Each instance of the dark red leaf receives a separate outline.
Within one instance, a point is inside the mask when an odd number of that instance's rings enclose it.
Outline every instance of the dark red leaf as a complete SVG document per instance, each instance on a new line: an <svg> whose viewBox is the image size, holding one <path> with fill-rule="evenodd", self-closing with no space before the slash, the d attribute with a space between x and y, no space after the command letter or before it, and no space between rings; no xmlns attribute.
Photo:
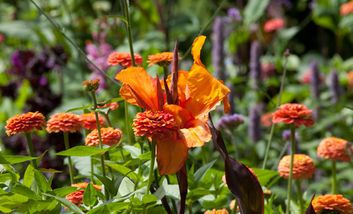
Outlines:
<svg viewBox="0 0 353 214"><path fill-rule="evenodd" d="M312 197L312 198L308 207L306 210L305 214L316 214L316 213L312 205L312 202L315 196L315 193Z"/></svg>
<svg viewBox="0 0 353 214"><path fill-rule="evenodd" d="M177 104L178 102L178 92L177 88L178 78L178 42L176 42L175 45L173 52L173 60L172 64L171 79L171 92L172 102L173 104Z"/></svg>
<svg viewBox="0 0 353 214"><path fill-rule="evenodd" d="M186 199L187 192L188 188L187 173L186 169L186 165L184 163L184 165L177 173L177 177L179 186L180 196L180 205L179 214L183 214L185 213Z"/></svg>
<svg viewBox="0 0 353 214"><path fill-rule="evenodd" d="M155 79L157 92L158 104L159 111L160 110L164 109L163 108L164 102L164 98L163 93L160 82L158 76Z"/></svg>
<svg viewBox="0 0 353 214"><path fill-rule="evenodd" d="M241 212L243 214L264 214L264 197L262 189L260 184L258 180L254 174L243 164L230 157L228 153L222 137L220 132L215 128L212 122L211 115L209 115L210 121L210 125L212 136L212 140L215 147L220 153L225 162L225 174L228 187L235 196Z"/></svg>

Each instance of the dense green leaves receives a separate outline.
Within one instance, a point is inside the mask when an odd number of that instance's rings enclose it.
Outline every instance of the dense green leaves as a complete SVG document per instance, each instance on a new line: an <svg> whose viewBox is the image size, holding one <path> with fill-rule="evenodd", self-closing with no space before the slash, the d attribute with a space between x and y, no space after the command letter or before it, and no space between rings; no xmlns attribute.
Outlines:
<svg viewBox="0 0 353 214"><path fill-rule="evenodd" d="M57 155L64 156L89 156L101 154L106 152L109 149L101 149L96 147L84 146L76 146L64 151L57 153Z"/></svg>

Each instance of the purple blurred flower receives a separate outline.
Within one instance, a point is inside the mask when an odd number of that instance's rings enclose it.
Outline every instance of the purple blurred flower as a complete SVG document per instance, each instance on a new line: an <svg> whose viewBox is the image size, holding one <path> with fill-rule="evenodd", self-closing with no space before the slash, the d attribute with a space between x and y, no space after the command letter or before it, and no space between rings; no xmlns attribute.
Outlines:
<svg viewBox="0 0 353 214"><path fill-rule="evenodd" d="M220 118L220 119L216 125L216 126L218 130L222 129L227 128L231 129L236 128L240 125L244 123L244 117L241 115L237 114L234 114L230 115L226 115Z"/></svg>
<svg viewBox="0 0 353 214"><path fill-rule="evenodd" d="M262 75L260 59L261 53L261 46L259 42L258 41L254 41L251 43L250 58L250 65L249 63L250 71L250 76L252 84L251 85L253 89L258 89L261 83Z"/></svg>
<svg viewBox="0 0 353 214"><path fill-rule="evenodd" d="M237 8L233 7L231 8L229 8L227 12L228 16L229 17L234 21L241 21L242 19L240 12Z"/></svg>
<svg viewBox="0 0 353 214"><path fill-rule="evenodd" d="M339 83L339 78L336 70L333 70L330 75L329 78L329 85L332 96L332 103L335 104L338 102L341 95L341 92L342 90Z"/></svg>
<svg viewBox="0 0 353 214"><path fill-rule="evenodd" d="M285 141L290 141L291 133L291 132L288 128L286 131L285 129L282 133L282 139ZM298 132L295 132L295 141L298 141L299 139L299 137Z"/></svg>
<svg viewBox="0 0 353 214"><path fill-rule="evenodd" d="M248 133L249 137L253 142L257 142L258 141L261 139L261 109L262 109L261 105L255 105L250 108L249 115L249 122Z"/></svg>
<svg viewBox="0 0 353 214"><path fill-rule="evenodd" d="M16 50L11 56L11 63L12 67L10 68L9 73L17 75L25 75L26 71L27 71L29 62L35 57L35 53L33 51L29 50Z"/></svg>
<svg viewBox="0 0 353 214"><path fill-rule="evenodd" d="M107 70L109 66L108 67L107 61L106 63L108 57L112 50L112 47L108 43L102 42L97 45L92 43L87 44L86 46L86 50L87 56L97 67L103 71ZM89 68L94 72L99 71L93 66L89 65Z"/></svg>
<svg viewBox="0 0 353 214"><path fill-rule="evenodd" d="M224 81L226 78L226 76L224 62L225 55L224 50L224 41L225 37L224 32L224 21L222 17L216 17L213 24L212 41L212 63L215 71L215 75L220 79Z"/></svg>

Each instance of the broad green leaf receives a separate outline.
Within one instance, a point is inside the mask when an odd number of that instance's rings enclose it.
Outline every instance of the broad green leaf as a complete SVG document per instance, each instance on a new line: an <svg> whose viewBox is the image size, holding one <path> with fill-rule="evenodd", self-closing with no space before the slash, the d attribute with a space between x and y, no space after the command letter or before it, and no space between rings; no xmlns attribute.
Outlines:
<svg viewBox="0 0 353 214"><path fill-rule="evenodd" d="M268 185L270 181L274 179L279 176L278 172L273 170L269 170L256 168L252 168L252 169L256 175L261 185L264 186Z"/></svg>
<svg viewBox="0 0 353 214"><path fill-rule="evenodd" d="M268 0L249 0L244 10L244 20L246 24L249 24L257 21L264 13L266 8L270 1Z"/></svg>
<svg viewBox="0 0 353 214"><path fill-rule="evenodd" d="M57 200L53 199L47 199L44 201L45 200L37 201L29 201L27 206L28 206L28 209L29 213L51 213L55 214L56 213L60 213L61 207Z"/></svg>
<svg viewBox="0 0 353 214"><path fill-rule="evenodd" d="M27 197L35 200L41 200L41 197L39 196L29 188L26 186L21 184L17 184L13 187L12 192L15 193L16 193Z"/></svg>
<svg viewBox="0 0 353 214"><path fill-rule="evenodd" d="M153 195L147 194L149 195L144 195L142 199L142 201L144 204L148 204L157 202L158 198L154 195Z"/></svg>
<svg viewBox="0 0 353 214"><path fill-rule="evenodd" d="M217 160L218 159L216 159L212 161L203 166L197 170L194 174L194 182L198 183L200 181L207 171L207 170L211 168Z"/></svg>
<svg viewBox="0 0 353 214"><path fill-rule="evenodd" d="M97 201L97 194L95 189L91 183L89 183L84 192L83 199L84 204L90 207L95 205Z"/></svg>
<svg viewBox="0 0 353 214"><path fill-rule="evenodd" d="M42 194L47 196L50 197L54 198L62 204L73 212L79 214L84 214L84 212L77 207L77 206L66 199L64 198L58 197L58 196L46 193L42 193Z"/></svg>
<svg viewBox="0 0 353 214"><path fill-rule="evenodd" d="M75 187L69 186L65 186L67 187L63 187L55 189L53 191L55 194L56 195L60 197L63 197L77 190L77 188Z"/></svg>
<svg viewBox="0 0 353 214"><path fill-rule="evenodd" d="M34 177L37 185L41 192L48 192L52 190L46 178L40 171L36 170L34 172Z"/></svg>
<svg viewBox="0 0 353 214"><path fill-rule="evenodd" d="M24 162L37 159L38 157L23 156L17 155L2 155L2 158L0 158L0 164L15 164Z"/></svg>
<svg viewBox="0 0 353 214"><path fill-rule="evenodd" d="M135 181L136 181L138 177L136 173L132 170L122 165L116 164L106 164L114 170L118 172L124 176L126 176Z"/></svg>
<svg viewBox="0 0 353 214"><path fill-rule="evenodd" d="M34 169L31 164L29 164L25 172L23 180L23 185L28 186L26 187L31 187L32 184L34 179Z"/></svg>
<svg viewBox="0 0 353 214"><path fill-rule="evenodd" d="M64 156L90 156L94 155L101 154L105 153L108 149L109 148L104 149L96 148L97 147L83 146L76 146L64 151L57 153L57 155Z"/></svg>

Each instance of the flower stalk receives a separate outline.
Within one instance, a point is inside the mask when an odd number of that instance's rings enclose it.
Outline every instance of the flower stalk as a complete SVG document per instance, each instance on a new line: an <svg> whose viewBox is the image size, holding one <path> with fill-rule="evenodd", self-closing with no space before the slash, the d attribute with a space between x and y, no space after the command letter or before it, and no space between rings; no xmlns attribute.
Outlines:
<svg viewBox="0 0 353 214"><path fill-rule="evenodd" d="M25 132L25 136L27 141L27 148L28 152L31 157L36 157L33 144L32 140L32 136L30 132ZM34 166L32 167L36 169L38 168L36 160L31 160L31 165Z"/></svg>
<svg viewBox="0 0 353 214"><path fill-rule="evenodd" d="M337 177L336 173L337 175L336 170L336 160L332 160L332 179L331 177L332 181L332 194L336 194L337 192Z"/></svg>
<svg viewBox="0 0 353 214"><path fill-rule="evenodd" d="M155 140L152 140L151 147L151 153L150 168L148 182L146 193L147 195L150 190L152 183L154 169L155 157L155 148L156 144Z"/></svg>
<svg viewBox="0 0 353 214"><path fill-rule="evenodd" d="M290 131L291 129L291 142L290 159L290 171L288 180L287 193L287 205L286 214L290 214L291 195L292 186L293 168L294 159L295 149L295 127L296 126L292 125Z"/></svg>
<svg viewBox="0 0 353 214"><path fill-rule="evenodd" d="M299 180L296 181L297 192L299 203L300 213L304 213L304 203L302 195L301 185L301 181Z"/></svg>
<svg viewBox="0 0 353 214"><path fill-rule="evenodd" d="M70 179L71 185L74 184L74 172L73 167L72 160L70 156L68 156L68 160L69 170ZM63 132L64 140L65 148L66 150L70 148L69 141L68 132Z"/></svg>

